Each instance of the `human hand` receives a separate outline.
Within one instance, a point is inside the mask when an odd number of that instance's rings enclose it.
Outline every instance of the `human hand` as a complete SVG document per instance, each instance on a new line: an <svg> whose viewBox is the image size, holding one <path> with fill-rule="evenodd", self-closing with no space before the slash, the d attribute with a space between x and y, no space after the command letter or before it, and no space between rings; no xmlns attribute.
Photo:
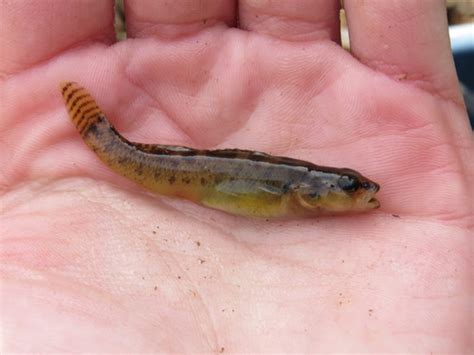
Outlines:
<svg viewBox="0 0 474 355"><path fill-rule="evenodd" d="M0 82L1 186L1 261L3 346L5 351L240 352L343 351L460 352L469 350L470 301L472 297L471 240L468 233L472 225L472 138L460 96L450 53L443 2L417 2L345 1L353 56L338 46L338 1L304 1L293 3L248 0L239 2L240 29L233 28L238 13L233 1L126 1L129 40L114 44L112 1L55 2L51 1L4 3L0 15ZM73 80L88 88L119 131L133 141L217 148L251 149L308 160L317 164L354 168L381 184L379 211L363 215L288 221L266 221L236 217L177 200L154 197L108 170L87 148L69 120L57 85L63 80Z"/></svg>

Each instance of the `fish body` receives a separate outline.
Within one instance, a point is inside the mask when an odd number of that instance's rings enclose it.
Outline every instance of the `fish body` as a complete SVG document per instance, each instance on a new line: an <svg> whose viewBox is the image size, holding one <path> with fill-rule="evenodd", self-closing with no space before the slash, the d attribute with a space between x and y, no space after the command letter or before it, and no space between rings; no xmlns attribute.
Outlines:
<svg viewBox="0 0 474 355"><path fill-rule="evenodd" d="M284 157L278 157L259 152L235 149L211 150L201 150L180 146L135 143L127 140L115 130L95 101L85 89L73 82L61 83L61 89L70 117L87 145L91 148L104 163L117 173L158 194L183 198L213 208L240 215L262 217L284 217L357 212L363 212L379 207L379 202L372 196L380 189L377 184L353 170L319 166L305 161Z"/></svg>

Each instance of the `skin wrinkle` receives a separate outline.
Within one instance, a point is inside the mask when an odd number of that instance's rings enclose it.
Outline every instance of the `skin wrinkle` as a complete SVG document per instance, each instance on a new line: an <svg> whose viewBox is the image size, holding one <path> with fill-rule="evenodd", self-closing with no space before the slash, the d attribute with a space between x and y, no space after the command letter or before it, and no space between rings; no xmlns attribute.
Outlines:
<svg viewBox="0 0 474 355"><path fill-rule="evenodd" d="M168 40L173 39L173 40L182 39L194 36L200 32L205 31L209 29L220 25L228 27L230 26L224 21L214 20L216 21L206 21L205 25L202 20L191 23L179 25L181 26L162 24L154 24L140 30L136 32L134 38L146 38L152 35L158 39ZM181 31L175 31L178 27Z"/></svg>
<svg viewBox="0 0 474 355"><path fill-rule="evenodd" d="M37 289L36 292L31 293L32 300L41 300L50 305L56 306L63 311L71 311L79 315L88 317L105 322L111 321L107 314L113 314L113 312L104 312L100 305L90 309L86 309L73 301L70 300L66 297L56 297L51 301L51 294L43 296L38 294ZM88 300L87 304L88 307L93 306L97 303L97 300L106 300L105 304L110 307L111 305L120 308L120 302L115 302L113 297L108 297L109 293L100 288L90 283L84 282L85 280L75 279L78 283L74 286L75 290L70 290L73 299L79 295L81 299L86 296ZM34 280L30 277L25 278L17 277L11 280L16 283L20 283L28 281L29 285L24 286L30 288L32 283L35 287L33 289L41 288L47 288L45 284L40 280ZM66 279L56 274L54 278L49 278L49 287L54 288L60 288ZM83 292L84 286L87 286L88 293ZM88 295L89 291L91 291L92 295ZM63 287L62 290L69 290ZM101 315L101 319L97 318Z"/></svg>
<svg viewBox="0 0 474 355"><path fill-rule="evenodd" d="M19 69L30 67L36 63L42 63L46 59L51 58L51 50L58 54L75 42L81 42L85 40L93 40L97 38L108 38L109 42L115 37L111 25L113 21L113 12L112 1L86 1L70 3L67 8L53 0L43 0L40 8L32 1L25 1L21 3L6 1L0 16L0 22L5 23L0 32L0 39L7 58L15 58L15 63L25 63ZM22 18L25 13L34 14L31 20L25 23ZM1 65L0 71L8 74L8 67ZM90 11L94 12L100 16L90 17ZM56 16L58 12L63 12L60 16ZM79 23L81 29L78 31Z"/></svg>
<svg viewBox="0 0 474 355"><path fill-rule="evenodd" d="M319 41L324 42L328 40L331 33L327 26L330 22L328 20L327 24L319 22L315 23L309 20L293 19L291 21L291 26L288 22L289 18L280 17L279 19L284 20L284 24L275 21L275 16L271 16L269 15L267 19L259 17L261 20L258 25L261 25L265 27L270 23L276 28L284 28L291 33L282 33L279 35L275 35L272 30L262 31L263 30L257 31L261 34L268 35L284 41L293 42L310 42ZM303 24L313 28L311 30L307 29L301 32L291 32L291 29L298 27ZM253 24L251 30L257 30L256 24ZM339 42L339 39L335 40Z"/></svg>
<svg viewBox="0 0 474 355"><path fill-rule="evenodd" d="M339 19L338 15L339 5L337 1L330 0L323 2L298 2L298 6L294 7L286 6L281 7L277 2L262 2L242 1L242 5L240 9L241 24L241 28L264 33L272 36L290 41L299 41L309 37L313 40L324 39L329 39L339 43L340 39L339 26ZM308 32L308 27L317 28ZM314 33L323 34L315 37Z"/></svg>
<svg viewBox="0 0 474 355"><path fill-rule="evenodd" d="M92 204L96 205L98 211L114 209L116 204L110 201L110 196L104 191L105 202L101 200L101 196L96 195L92 195L89 193L81 193L81 190L73 190L81 197L86 201L88 205ZM145 237L149 234L148 231L148 227L144 227L140 228L142 226L139 222L137 225L135 219L130 219L127 214L124 214L120 208L116 208L116 211L122 216L119 218L115 218L115 221L126 226L128 220L137 228L141 229L141 233L144 237L152 242L158 247L159 244L153 242L153 239ZM175 261L174 264L178 266L180 275L186 274L184 267L180 266L180 264L174 255L174 254L179 255L179 254L171 252L162 249L158 249L165 252ZM161 258L166 264L169 270L172 270L170 262L169 264ZM63 193L68 191L66 190L63 190L55 192L59 193ZM91 199L90 196L94 196L94 200Z"/></svg>
<svg viewBox="0 0 474 355"><path fill-rule="evenodd" d="M189 281L193 286L196 291L195 293L198 297L200 305L202 306L201 311L194 306L192 309L194 310L193 314L197 324L201 324L202 317L197 317L197 313L202 313L206 315L207 319L210 321L210 325L205 329L202 323L202 332L206 338L206 342L210 349L216 348L221 341L219 341L218 330L219 329L216 325L215 317L213 317L212 307L211 307L206 303L201 295L204 291L199 292L200 286L199 288L197 283L191 283L192 277L189 277ZM191 300L188 300L187 303L191 304Z"/></svg>
<svg viewBox="0 0 474 355"><path fill-rule="evenodd" d="M144 87L140 88L137 83L135 83L132 77L128 74L128 70L125 70L126 76L128 81L131 84L141 92L146 94L149 99L150 104L148 105L152 108L157 108L168 121L177 128L183 133L185 138L184 142L180 143L186 146L201 146L203 142L197 142L195 137L192 137L196 134L191 134L189 129L187 129L180 124L183 120L174 119L172 114L166 109L166 105L163 103L159 103L153 96L149 90ZM200 86L205 87L207 83L204 83ZM212 81L212 77L209 77L208 81ZM222 138L225 139L225 137Z"/></svg>
<svg viewBox="0 0 474 355"><path fill-rule="evenodd" d="M55 60L55 58L61 53L72 52L86 48L90 47L90 45L111 45L113 41L109 38L101 36L96 37L98 38L90 38L79 41L69 45L69 46L57 50L53 53L50 53L47 57L28 64L26 64L12 71L2 71L0 68L0 79L7 81L16 75L23 75L23 73L31 71L35 71L44 66L50 65L50 62Z"/></svg>
<svg viewBox="0 0 474 355"><path fill-rule="evenodd" d="M218 339L217 332L218 327L215 326L215 320L210 309L211 309L204 301L201 295L203 292L197 283L192 282L192 277L183 277L182 275L188 275L187 267L181 265L177 257L182 256L183 252L174 252L160 248L158 243L152 238L147 238L146 235L150 234L146 230L144 226L141 232L144 237L152 243L159 250L167 255L172 259L179 269L179 275L181 275L181 280L176 282L182 292L180 293L185 294L189 286L180 284L185 280L193 286L193 290L197 290L192 294L199 297L200 304L202 305L202 313L206 314L208 318L214 326L211 326L212 332L204 328L204 323L202 326L203 332L206 336L206 341L210 348L216 348L221 342L216 339ZM193 216L187 215L187 219L191 218L201 223L203 222L196 220ZM165 262L168 269L172 270L170 264ZM185 303L194 304L189 298ZM202 317L195 318L197 323L198 319L202 319ZM183 213L180 210L174 210L179 213ZM210 332L214 335L210 339ZM187 257L189 254L185 252L184 253ZM193 309L198 309L194 305ZM192 314L196 315L197 311ZM123 219L119 221L123 223ZM123 215L121 216L125 217L127 216ZM171 272L172 275L175 272ZM198 256L199 254L194 255Z"/></svg>
<svg viewBox="0 0 474 355"><path fill-rule="evenodd" d="M218 3L212 3L207 1L201 2L196 7L197 2L186 2L176 3L156 2L148 3L127 1L125 5L127 28L132 37L153 36L176 39L194 32L202 31L203 28L209 28L211 24L220 25L218 24L232 25L235 20L233 15L234 11L234 3L230 1L221 1ZM148 5L150 12L142 11Z"/></svg>
<svg viewBox="0 0 474 355"><path fill-rule="evenodd" d="M160 257L161 261L164 261L166 266L168 270L172 270L170 264L163 260L163 251L165 256L168 255L174 262L174 263L178 268L179 275L187 275L186 267L182 266L179 262L177 257L180 254L162 250L164 249L158 247L158 243L153 243L153 239L148 238L162 253ZM198 318L194 317L197 324L202 324L202 333L206 338L206 342L210 348L213 344L217 344L217 334L216 327L209 327L212 329L208 329L204 323L197 321L202 319L202 316ZM184 281L192 285L194 291L196 290L194 294L196 295L200 295L199 288L197 284L192 282L192 277L190 276L185 277L181 276L181 279L176 280L176 285L180 290L182 295L185 295L189 287L188 285L184 285ZM202 296L199 296L199 300L202 307L200 312L199 311L196 306L192 306L195 302L194 297L193 300L189 299L185 299L185 302L190 305L192 309L197 310L197 311L192 314L196 315L198 312L207 315L207 319L212 321L212 318L210 310L206 305L203 300ZM142 232L145 237L146 233ZM170 274L174 274L171 271Z"/></svg>
<svg viewBox="0 0 474 355"><path fill-rule="evenodd" d="M275 120L281 120L286 127L285 130L279 130L284 132L285 136L278 139L279 142L287 142L284 148L280 147L276 150L274 149L270 151L272 154L279 155L286 155L290 150L289 148L293 146L297 139L293 132L293 127L303 127L308 124L305 122L297 122L302 119L296 115L289 114L281 117L276 117ZM323 74L317 77L320 82L324 77L324 84L312 89L311 93L311 97L317 97L322 95L332 87L332 83L340 79L344 75L343 71L337 72L330 64L329 68L325 67ZM226 138L230 138L246 132L250 129L247 125L247 121L251 120L252 116L256 116L255 110L256 112L260 106L266 105L265 99L266 95L264 91L258 95L264 97L261 99L255 99L255 109L249 113L247 118L242 121L240 128L230 133ZM291 83L291 88L295 90L298 86L297 83ZM311 78L306 78L305 81L311 82ZM285 88L281 88L282 92ZM273 143L274 147L277 143ZM291 125L287 125L291 122ZM301 83L299 85L301 88Z"/></svg>
<svg viewBox="0 0 474 355"><path fill-rule="evenodd" d="M319 267L313 265L308 261L303 261L296 263L294 261L290 256L280 255L275 255L274 251L273 253L267 252L265 247L261 247L258 245L242 243L245 245L248 245L248 250L252 252L254 255L258 255L260 259L265 259L271 260L272 264L277 265L280 267L284 265L285 266L300 270L304 270L309 273L315 275L342 275L347 273L341 273L336 269L331 267L327 269L323 269ZM309 287L306 281L299 282L299 283L289 280L288 287L294 288L298 287L303 288L309 288ZM272 283L265 283L259 286L264 286L265 288L272 287L279 287L277 281L273 281ZM260 280L259 278L254 279L256 282Z"/></svg>
<svg viewBox="0 0 474 355"><path fill-rule="evenodd" d="M223 19L206 17L207 18L203 18L180 23L179 24L172 22L167 23L165 22L156 22L142 20L134 22L141 25L149 25L149 27L161 27L161 26L165 27L169 26L170 27L179 27L183 26L202 25L203 29L206 29L214 26L208 26L209 23L213 24L213 25L227 22ZM202 30L200 29L194 32L193 36ZM142 30L146 32L146 29Z"/></svg>
<svg viewBox="0 0 474 355"><path fill-rule="evenodd" d="M189 145L193 146L196 144L193 139L183 128L178 125L179 120L173 118L170 113L166 111L163 105L159 103L145 87L141 87L134 82L133 78L126 74L129 72L125 68L125 76L127 81L136 89L141 93L146 95L150 104L148 104L149 107L156 109L161 113L160 117L165 118L174 126L180 130L180 132L184 133L185 137L185 143L181 143L184 145Z"/></svg>
<svg viewBox="0 0 474 355"><path fill-rule="evenodd" d="M396 82L401 82L410 84L423 91L431 95L435 95L445 102L452 104L457 108L461 110L465 110L465 105L463 99L457 95L453 99L452 90L448 88L447 89L437 88L432 81L432 75L425 75L421 73L410 73L401 69L397 64L386 63L380 60L365 60L359 57L360 61L368 66L373 68ZM440 91L445 91L449 94L444 94Z"/></svg>
<svg viewBox="0 0 474 355"><path fill-rule="evenodd" d="M469 143L465 141L465 146L463 140L457 139L453 141L454 138L447 142L441 142L437 144L437 147L442 147L446 146L447 150L451 150L454 155L457 159L457 164L451 160L449 160L447 165L440 166L431 170L431 173L440 172L447 172L456 173L456 169L452 170L443 170L443 168L446 169L449 164L453 165L457 165L461 169L457 172L459 176L463 176L464 185L469 189L469 175L466 170L464 164L462 164L463 159L461 155L456 153L456 151L452 149L452 147L467 148ZM466 220L466 224L468 227L472 224L474 224L474 222L470 221L469 215L473 212L472 210L470 214L468 211L465 215L461 213L462 214L457 215L459 219L463 221ZM442 218L443 214L440 214L439 217L446 220L453 220L456 218L456 214L452 215L451 218ZM415 131L424 128L424 126L420 127L416 127ZM414 130L411 126L410 131ZM451 136L447 136L448 140Z"/></svg>
<svg viewBox="0 0 474 355"><path fill-rule="evenodd" d="M426 70L428 72L420 78L414 78L419 82L417 86L430 93L440 97L443 101L452 102L458 107L463 108L462 100L455 77L446 75L447 69L439 70L440 67L447 68L454 70L453 60L449 50L449 39L444 5L442 1L434 1L429 6L427 2L423 2L414 7L415 2L410 1L403 5L399 3L389 5L385 2L370 1L356 5L356 2L348 1L346 5L346 10L350 35L354 34L351 38L352 53L364 63L376 70L383 72L388 70L388 76L395 75L400 78L410 77ZM443 92L447 89L439 86L436 82L436 76L441 76L440 81L448 87L447 93ZM410 46L405 46L406 36L410 36L412 42ZM363 31L368 32L367 36L361 36ZM406 11L407 6L411 7L413 11ZM415 27L417 31L409 31ZM402 57L401 53L408 54Z"/></svg>

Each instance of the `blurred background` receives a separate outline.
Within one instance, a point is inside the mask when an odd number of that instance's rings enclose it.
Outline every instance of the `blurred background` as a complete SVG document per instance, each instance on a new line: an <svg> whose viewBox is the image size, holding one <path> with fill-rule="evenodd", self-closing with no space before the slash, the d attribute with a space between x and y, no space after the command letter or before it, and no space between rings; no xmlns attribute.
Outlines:
<svg viewBox="0 0 474 355"><path fill-rule="evenodd" d="M470 120L472 129L474 126L474 0L446 0L446 13L448 20L452 52L457 72ZM115 17L115 28L118 41L126 39L125 15L123 5L123 0L116 0ZM349 37L345 17L344 10L341 10L340 16L341 20L341 38L343 47L349 50Z"/></svg>

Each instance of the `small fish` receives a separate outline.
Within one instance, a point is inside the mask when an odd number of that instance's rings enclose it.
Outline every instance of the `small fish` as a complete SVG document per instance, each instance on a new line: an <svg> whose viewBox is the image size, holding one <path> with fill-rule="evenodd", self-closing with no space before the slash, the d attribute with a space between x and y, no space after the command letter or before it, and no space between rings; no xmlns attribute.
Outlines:
<svg viewBox="0 0 474 355"><path fill-rule="evenodd" d="M59 85L71 119L85 142L107 166L117 173L158 194L183 198L216 209L239 215L270 218L275 217L292 217L359 212L363 212L378 208L380 204L374 196L379 189L379 185L351 169L319 166L305 161L284 157L273 156L260 152L235 149L211 150L201 150L180 146L135 143L127 140L115 130L90 94L84 88L73 82L66 82Z"/></svg>

